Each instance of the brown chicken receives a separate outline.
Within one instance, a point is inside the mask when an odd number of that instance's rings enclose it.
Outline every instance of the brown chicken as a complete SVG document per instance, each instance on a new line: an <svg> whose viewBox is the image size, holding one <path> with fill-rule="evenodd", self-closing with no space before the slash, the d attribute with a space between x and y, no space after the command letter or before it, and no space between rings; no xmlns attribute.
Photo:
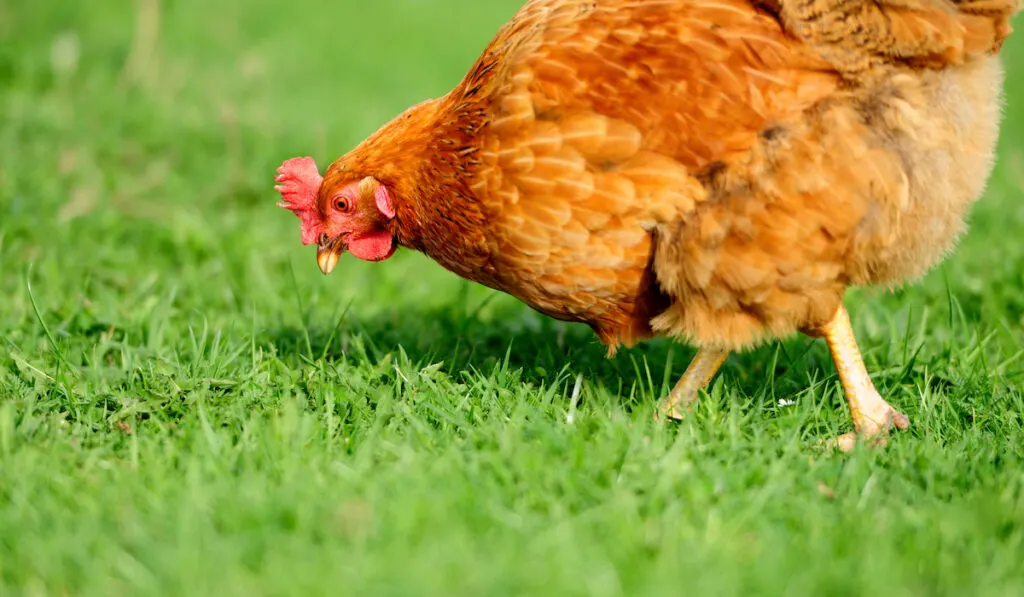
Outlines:
<svg viewBox="0 0 1024 597"><path fill-rule="evenodd" d="M659 333L698 345L698 354L660 409L666 416L681 417L730 352L797 331L826 338L849 402L855 431L839 440L848 449L857 436L882 438L891 427L905 428L910 422L881 398L864 368L841 298L850 285L896 285L919 277L951 250L964 227L965 211L982 193L993 166L1001 106L1002 70L997 56L1017 0L532 0L500 31L460 84L444 97L413 106L331 165L322 178L311 158L289 159L277 172L282 205L301 217L303 243L318 244L317 263L328 274L346 249L361 260L386 260L399 245L423 252L460 276L511 294L547 316L589 324L611 351Z"/></svg>

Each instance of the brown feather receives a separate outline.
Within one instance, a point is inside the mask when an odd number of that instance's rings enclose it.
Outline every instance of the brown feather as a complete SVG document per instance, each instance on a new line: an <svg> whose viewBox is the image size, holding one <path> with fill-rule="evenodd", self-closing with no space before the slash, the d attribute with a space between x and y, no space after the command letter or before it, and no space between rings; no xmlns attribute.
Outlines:
<svg viewBox="0 0 1024 597"><path fill-rule="evenodd" d="M1007 34L1016 0L763 1L735 0L532 0L500 31L464 79L448 96L413 107L328 168L321 191L370 175L391 189L398 215L390 225L399 243L424 252L455 273L511 294L551 317L589 323L610 348L661 333L733 349L825 321L833 314L848 284L897 283L921 274L947 252L961 229L965 209L978 197L991 168L998 118L1000 70L993 55Z"/></svg>

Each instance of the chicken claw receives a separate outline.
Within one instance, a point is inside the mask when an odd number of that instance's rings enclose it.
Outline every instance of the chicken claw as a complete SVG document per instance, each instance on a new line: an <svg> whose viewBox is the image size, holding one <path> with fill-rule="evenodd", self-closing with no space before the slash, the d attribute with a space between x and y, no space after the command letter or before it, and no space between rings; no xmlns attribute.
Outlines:
<svg viewBox="0 0 1024 597"><path fill-rule="evenodd" d="M656 420L663 415L671 419L680 420L684 417L685 413L698 398L700 389L706 387L728 355L729 351L716 349L700 348L680 379L663 402L655 416Z"/></svg>
<svg viewBox="0 0 1024 597"><path fill-rule="evenodd" d="M884 445L889 431L894 427L901 430L909 428L910 423L908 417L888 404L876 390L867 372L855 339L848 313L841 305L830 321L818 327L804 331L812 337L823 337L827 342L848 402L855 432L845 434L825 444L831 447L836 447L845 452L852 450L858 439L870 440L870 445Z"/></svg>
<svg viewBox="0 0 1024 597"><path fill-rule="evenodd" d="M824 443L845 452L852 450L858 439L870 440L871 445L884 445L891 428L907 429L910 424L908 417L888 404L876 390L867 372L854 336L848 313L841 305L831 320L823 325L805 330L809 336L826 339L848 401L855 431ZM725 350L700 348L685 372L659 408L654 418L682 419L699 395L699 391L709 383L729 353Z"/></svg>

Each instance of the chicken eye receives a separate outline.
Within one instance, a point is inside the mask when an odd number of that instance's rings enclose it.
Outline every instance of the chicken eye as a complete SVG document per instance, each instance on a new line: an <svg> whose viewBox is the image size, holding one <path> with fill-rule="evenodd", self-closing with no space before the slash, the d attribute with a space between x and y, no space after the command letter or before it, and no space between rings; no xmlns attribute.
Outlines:
<svg viewBox="0 0 1024 597"><path fill-rule="evenodd" d="M337 197L334 201L334 208L340 212L344 212L348 210L349 206L348 200L344 197Z"/></svg>

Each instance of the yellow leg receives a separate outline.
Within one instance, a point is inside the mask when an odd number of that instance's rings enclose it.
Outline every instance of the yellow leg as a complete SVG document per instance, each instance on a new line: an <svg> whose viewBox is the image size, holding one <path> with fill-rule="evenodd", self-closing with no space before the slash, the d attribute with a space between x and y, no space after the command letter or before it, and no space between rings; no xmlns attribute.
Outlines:
<svg viewBox="0 0 1024 597"><path fill-rule="evenodd" d="M682 419L685 413L698 397L700 389L704 388L714 376L728 355L729 351L700 348L697 353L680 379L674 387L659 409L659 415L663 415L673 419Z"/></svg>
<svg viewBox="0 0 1024 597"><path fill-rule="evenodd" d="M855 432L845 434L833 442L844 452L852 449L858 437L863 439L874 438L876 442L883 443L888 432L893 426L899 429L909 428L909 419L886 402L876 390L866 370L857 345L848 313L844 307L840 306L833 318L822 326L806 331L808 335L824 338L827 342L848 402Z"/></svg>

